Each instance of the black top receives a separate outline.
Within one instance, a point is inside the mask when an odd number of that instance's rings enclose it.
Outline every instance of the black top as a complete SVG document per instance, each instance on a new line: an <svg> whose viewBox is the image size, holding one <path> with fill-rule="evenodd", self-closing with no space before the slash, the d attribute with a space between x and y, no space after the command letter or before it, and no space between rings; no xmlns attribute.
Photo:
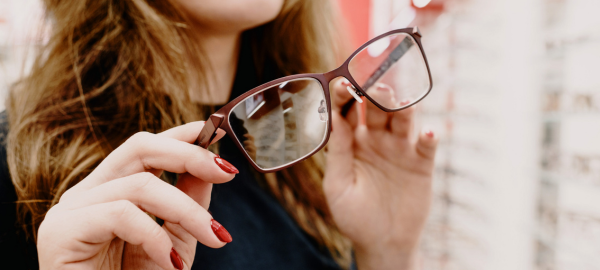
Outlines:
<svg viewBox="0 0 600 270"><path fill-rule="evenodd" d="M195 262L192 269L319 269L340 269L329 253L304 232L270 193L262 188L255 179L253 169L227 135L220 142L220 155L241 171L232 181L224 184L214 185L210 209L215 219L221 223L232 235L234 241L219 249L213 249L200 244L197 247ZM6 154L4 138L7 133L6 113L1 113L0 118L0 138L2 142L0 149L0 260L5 264L11 262L18 269L38 269L38 264L35 243L26 240L23 233L15 226L16 218L15 203L16 195L6 164ZM242 46L237 72L233 88L231 100L267 80L258 80L249 46ZM264 77L271 80L267 69Z"/></svg>

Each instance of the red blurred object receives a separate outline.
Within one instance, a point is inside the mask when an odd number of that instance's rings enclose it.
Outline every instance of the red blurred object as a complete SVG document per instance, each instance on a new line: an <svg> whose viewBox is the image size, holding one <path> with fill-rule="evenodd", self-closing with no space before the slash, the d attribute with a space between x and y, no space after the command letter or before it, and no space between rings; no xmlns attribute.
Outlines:
<svg viewBox="0 0 600 270"><path fill-rule="evenodd" d="M352 49L355 49L364 43L369 40L370 19L371 9L370 0L337 0L346 24L347 28L352 40Z"/></svg>

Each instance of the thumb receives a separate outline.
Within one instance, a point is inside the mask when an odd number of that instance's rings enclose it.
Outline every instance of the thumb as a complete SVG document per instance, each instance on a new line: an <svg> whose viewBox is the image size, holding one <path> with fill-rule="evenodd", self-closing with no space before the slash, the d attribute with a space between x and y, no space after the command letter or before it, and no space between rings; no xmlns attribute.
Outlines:
<svg viewBox="0 0 600 270"><path fill-rule="evenodd" d="M354 142L353 130L350 124L335 110L332 114L332 123L333 127L327 147L328 151L326 157L327 165L324 180L323 187L329 201L333 200L354 181L354 171L350 169L353 166L354 154L353 146Z"/></svg>

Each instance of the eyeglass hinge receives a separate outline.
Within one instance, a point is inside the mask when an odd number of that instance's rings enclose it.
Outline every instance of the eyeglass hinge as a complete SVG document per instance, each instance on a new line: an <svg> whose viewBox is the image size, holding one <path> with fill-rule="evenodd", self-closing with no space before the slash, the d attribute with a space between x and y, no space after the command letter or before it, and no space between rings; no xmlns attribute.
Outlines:
<svg viewBox="0 0 600 270"><path fill-rule="evenodd" d="M413 34L418 36L421 37L422 37L422 35L418 27L416 26L414 26L413 29Z"/></svg>
<svg viewBox="0 0 600 270"><path fill-rule="evenodd" d="M224 119L224 116L214 114L210 116L209 120L205 122L205 125L198 136L197 140L196 140L195 144L200 146L206 149L217 134L217 131Z"/></svg>

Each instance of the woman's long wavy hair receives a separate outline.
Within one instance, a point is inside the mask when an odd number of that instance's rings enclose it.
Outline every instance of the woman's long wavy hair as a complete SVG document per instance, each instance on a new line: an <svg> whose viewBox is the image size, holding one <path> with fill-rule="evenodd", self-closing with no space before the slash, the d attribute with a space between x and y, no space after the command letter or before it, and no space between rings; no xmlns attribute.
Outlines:
<svg viewBox="0 0 600 270"><path fill-rule="evenodd" d="M36 232L48 209L57 203L64 192L84 178L113 150L133 134L139 131L159 132L187 122L204 119L208 107L189 102L189 89L196 87L199 92L204 90L204 57L186 15L171 1L127 0L44 0L52 31L49 42L42 47L30 73L12 89L7 104L10 128L7 146L9 170L18 196L19 221L30 237L36 238ZM322 72L332 68L336 61L331 52L336 51L333 1L315 0L287 0L277 18L273 21L250 31L255 59L270 59L283 75L307 72ZM318 154L304 162L286 170L265 177L261 180L304 230L333 255L341 266L347 267L350 260L350 243L336 228L322 191L323 157ZM263 63L257 61L259 72Z"/></svg>

